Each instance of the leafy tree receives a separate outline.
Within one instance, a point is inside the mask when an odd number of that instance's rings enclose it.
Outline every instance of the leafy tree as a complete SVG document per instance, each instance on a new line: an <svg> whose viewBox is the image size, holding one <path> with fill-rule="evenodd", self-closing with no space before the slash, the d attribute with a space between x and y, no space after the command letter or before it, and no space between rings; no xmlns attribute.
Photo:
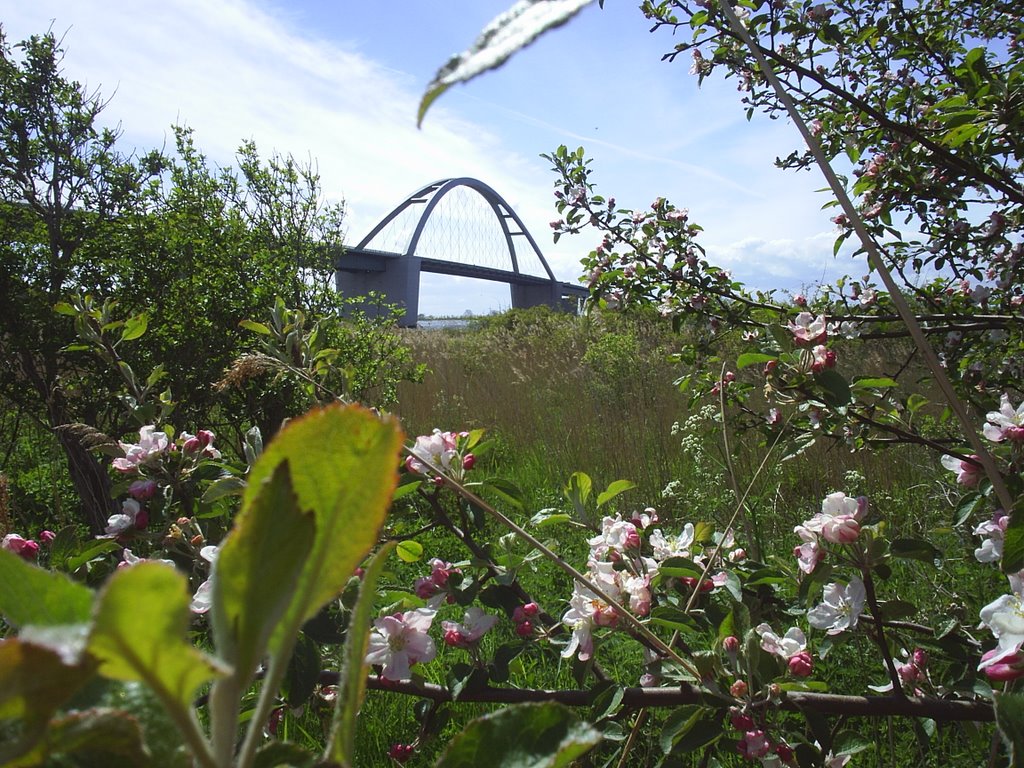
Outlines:
<svg viewBox="0 0 1024 768"><path fill-rule="evenodd" d="M99 533L112 510L108 475L64 425L82 422L116 438L135 431L148 413L112 394L122 390L110 353L104 364L77 342L71 322L53 311L72 294L91 295L110 317L132 318L130 372L154 371L149 387L159 384L164 402L174 402L176 427L231 429L235 448L241 452L246 424L260 424L268 438L302 398L300 389L279 379L252 383L242 388L215 388L225 371L256 340L241 323L268 319L278 300L311 319L339 314L342 304L333 287L333 264L343 242L344 203L325 203L315 167L275 153L265 160L251 141L241 144L237 170L212 166L194 143L191 130L176 126L174 152L124 156L117 148L118 132L98 127L105 101L61 73L61 44L48 33L11 47L3 41L0 85L0 250L3 327L0 352L15 363L0 372L0 391L7 406L57 434L88 524ZM331 340L322 339L351 370L346 395L393 400L395 382L418 373L386 321L331 319Z"/></svg>
<svg viewBox="0 0 1024 768"><path fill-rule="evenodd" d="M0 391L7 402L51 429L78 419L98 421L98 412L63 382L74 376L81 362L67 358L62 349L74 339L72 329L53 314L52 306L74 287L87 283L97 290L113 289L117 282L107 260L92 258L98 246L129 212L144 211L152 201L152 184L163 169L163 159L155 152L138 158L122 156L116 149L117 132L96 127L96 120L106 103L96 94L88 94L80 84L64 78L60 70L61 50L52 34L32 37L12 48L0 32L0 259L0 311L3 319L0 352L9 363L0 374ZM59 429L56 435L68 459L71 476L89 523L95 528L106 518L111 504L106 472L77 440Z"/></svg>

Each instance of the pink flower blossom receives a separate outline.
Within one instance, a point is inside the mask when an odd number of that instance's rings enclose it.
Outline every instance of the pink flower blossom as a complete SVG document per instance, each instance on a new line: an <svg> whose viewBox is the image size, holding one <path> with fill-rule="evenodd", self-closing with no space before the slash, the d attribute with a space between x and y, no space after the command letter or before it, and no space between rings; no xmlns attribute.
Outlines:
<svg viewBox="0 0 1024 768"><path fill-rule="evenodd" d="M802 544L794 548L793 553L798 559L798 565L801 571L808 574L812 573L820 562L824 559L825 553L821 547L816 533L810 531L803 526L797 526L793 529L803 540Z"/></svg>
<svg viewBox="0 0 1024 768"><path fill-rule="evenodd" d="M812 357L811 370L815 373L819 373L824 370L835 366L836 362L836 353L822 344L818 344L812 350Z"/></svg>
<svg viewBox="0 0 1024 768"><path fill-rule="evenodd" d="M974 530L975 535L984 537L984 540L979 548L975 549L974 554L978 561L984 563L996 563L1002 558L1004 536L1009 524L1009 516L1001 509L996 511L991 519L980 524Z"/></svg>
<svg viewBox="0 0 1024 768"><path fill-rule="evenodd" d="M427 474L428 470L423 461L429 462L443 471L447 472L451 467L453 459L458 455L458 433L445 432L435 429L432 434L417 437L410 456L406 460L406 468L411 472L418 474Z"/></svg>
<svg viewBox="0 0 1024 768"><path fill-rule="evenodd" d="M635 524L631 521L625 521L617 514L615 518L604 516L602 523L601 534L589 540L592 558L598 560L604 559L613 553L624 555L630 550L637 550L640 545L640 538Z"/></svg>
<svg viewBox="0 0 1024 768"><path fill-rule="evenodd" d="M829 519L822 525L822 536L827 542L842 544L853 543L860 535L860 523L851 515L840 515Z"/></svg>
<svg viewBox="0 0 1024 768"><path fill-rule="evenodd" d="M791 627L782 638L774 633L768 623L763 623L754 628L761 639L761 648L767 652L786 660L806 650L807 645L806 636L799 627Z"/></svg>
<svg viewBox="0 0 1024 768"><path fill-rule="evenodd" d="M1024 642L1024 581L1019 573L1009 577L1012 592L996 599L981 609L980 614L981 623L990 629L999 644L985 658L979 666L982 671L1019 653Z"/></svg>
<svg viewBox="0 0 1024 768"><path fill-rule="evenodd" d="M428 600L446 589L451 574L461 572L450 563L435 558L430 561L431 573L429 577L420 578L415 581L414 590L421 599Z"/></svg>
<svg viewBox="0 0 1024 768"><path fill-rule="evenodd" d="M139 501L145 501L151 499L155 494L158 488L158 484L153 479L140 479L131 483L128 488L128 493L135 499Z"/></svg>
<svg viewBox="0 0 1024 768"><path fill-rule="evenodd" d="M995 648L983 654L979 669L985 673L991 680L1001 682L1014 680L1024 676L1024 653L1019 645L1011 654L1000 654L1000 648Z"/></svg>
<svg viewBox="0 0 1024 768"><path fill-rule="evenodd" d="M800 312L793 322L788 323L788 328L793 335L796 343L801 346L809 346L823 343L827 337L827 320L825 316L815 316L809 312Z"/></svg>
<svg viewBox="0 0 1024 768"><path fill-rule="evenodd" d="M809 652L802 651L789 658L787 663L790 673L796 677L806 677L813 673L813 661Z"/></svg>
<svg viewBox="0 0 1024 768"><path fill-rule="evenodd" d="M497 623L499 617L485 613L480 607L472 606L466 610L461 623L446 621L442 622L442 627L446 644L453 646L465 648L477 643L481 637Z"/></svg>
<svg viewBox="0 0 1024 768"><path fill-rule="evenodd" d="M737 747L738 751L746 758L750 760L758 759L768 754L771 748L764 730L753 730L745 733L743 738L738 742Z"/></svg>
<svg viewBox="0 0 1024 768"><path fill-rule="evenodd" d="M119 445L124 452L126 456L113 459L112 466L117 470L124 473L136 471L142 466L166 452L169 447L169 441L167 435L161 431L157 431L155 425L146 425L139 430L139 444L119 442Z"/></svg>
<svg viewBox="0 0 1024 768"><path fill-rule="evenodd" d="M941 464L946 469L957 473L956 482L967 487L975 487L985 472L981 466L977 455L972 454L968 458L973 461L965 461L953 456L945 455L940 459Z"/></svg>
<svg viewBox="0 0 1024 768"><path fill-rule="evenodd" d="M56 533L50 530L46 529L39 532L37 538L45 544L49 544L53 542L56 537Z"/></svg>
<svg viewBox="0 0 1024 768"><path fill-rule="evenodd" d="M109 516L105 530L106 537L115 537L126 533L136 528L138 520L143 511L138 501L134 499L127 499L122 502L122 512ZM148 523L148 516L142 520Z"/></svg>
<svg viewBox="0 0 1024 768"><path fill-rule="evenodd" d="M385 679L395 681L410 679L412 665L433 660L436 654L434 642L427 633L436 614L434 610L421 608L403 613L398 613L375 620L370 636L366 664L383 664L382 675Z"/></svg>
<svg viewBox="0 0 1024 768"><path fill-rule="evenodd" d="M679 535L668 539L659 528L652 531L649 537L649 542L652 546L654 559L659 562L663 561L669 558L678 556L690 558L695 536L695 529L692 523L687 523Z"/></svg>
<svg viewBox="0 0 1024 768"><path fill-rule="evenodd" d="M860 531L860 523L867 514L867 497L852 498L841 492L834 492L826 497L822 503L821 511L794 530L807 541L807 536L798 529L802 529L811 534L820 534L822 538L831 543L850 543L858 538Z"/></svg>
<svg viewBox="0 0 1024 768"><path fill-rule="evenodd" d="M21 535L14 533L6 535L0 544L0 548L11 552L28 561L33 561L37 558L39 550L38 543L30 539L26 540Z"/></svg>
<svg viewBox="0 0 1024 768"><path fill-rule="evenodd" d="M1002 393L999 410L990 412L986 416L988 422L983 429L983 433L986 438L994 442L1001 442L1008 439L1015 442L1024 441L1024 400L1014 410L1006 393Z"/></svg>

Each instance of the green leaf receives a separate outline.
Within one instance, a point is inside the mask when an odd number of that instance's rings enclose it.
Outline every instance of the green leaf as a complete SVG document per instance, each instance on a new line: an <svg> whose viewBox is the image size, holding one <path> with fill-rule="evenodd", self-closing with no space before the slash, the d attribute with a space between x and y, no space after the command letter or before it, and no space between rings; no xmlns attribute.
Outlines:
<svg viewBox="0 0 1024 768"><path fill-rule="evenodd" d="M437 763L435 768L477 768L483 764L491 768L565 768L601 741L601 734L562 705L549 702L538 704L521 704L508 707L470 722L464 731L455 737Z"/></svg>
<svg viewBox="0 0 1024 768"><path fill-rule="evenodd" d="M916 560L933 565L942 560L942 552L928 541L910 538L897 538L890 543L890 552L895 558Z"/></svg>
<svg viewBox="0 0 1024 768"><path fill-rule="evenodd" d="M232 475L225 475L211 482L202 496L202 503L205 505L225 497L242 495L247 483L244 478Z"/></svg>
<svg viewBox="0 0 1024 768"><path fill-rule="evenodd" d="M823 398L829 406L837 407L849 404L851 397L850 386L842 376L833 369L826 369L815 375L815 380L823 391Z"/></svg>
<svg viewBox="0 0 1024 768"><path fill-rule="evenodd" d="M267 325L261 323L246 319L239 322L239 326L246 329L259 334L269 336L273 334Z"/></svg>
<svg viewBox="0 0 1024 768"><path fill-rule="evenodd" d="M570 515L556 510L542 510L536 514L531 518L530 523L535 526L540 527L565 523L572 522L574 518Z"/></svg>
<svg viewBox="0 0 1024 768"><path fill-rule="evenodd" d="M237 680L247 681L263 657L269 640L291 603L306 559L312 549L315 533L314 516L300 510L292 486L289 460L275 466L273 475L254 486L247 495L233 528L222 544L212 576L213 601L210 616L217 652L235 667Z"/></svg>
<svg viewBox="0 0 1024 768"><path fill-rule="evenodd" d="M347 632L343 657L343 665L330 739L325 750L324 757L341 765L354 765L357 718L364 699L368 666L365 662L372 611L376 596L377 583L395 543L390 541L382 547L366 566L358 599L352 614Z"/></svg>
<svg viewBox="0 0 1024 768"><path fill-rule="evenodd" d="M125 768L149 766L153 764L152 757L147 751L139 721L131 712L107 709L90 709L82 711L75 711L52 722L47 730L45 737L30 753L17 760L4 763L5 768L16 768L20 766L33 766L53 755L75 755L74 765L114 765Z"/></svg>
<svg viewBox="0 0 1024 768"><path fill-rule="evenodd" d="M148 327L148 317L144 312L126 320L121 333L120 341L122 342L136 339L144 335Z"/></svg>
<svg viewBox="0 0 1024 768"><path fill-rule="evenodd" d="M77 310L70 304L66 302L57 302L53 308L55 312L62 315L74 317L78 314Z"/></svg>
<svg viewBox="0 0 1024 768"><path fill-rule="evenodd" d="M837 754L855 754L870 748L873 748L875 744L874 740L862 733L851 730L845 730L840 732L834 737L832 751Z"/></svg>
<svg viewBox="0 0 1024 768"><path fill-rule="evenodd" d="M321 669L321 654L319 644L302 631L298 637L285 675L284 686L288 706L294 709L304 704L312 695L319 680Z"/></svg>
<svg viewBox="0 0 1024 768"><path fill-rule="evenodd" d="M242 505L247 507L258 486L284 461L289 461L293 489L297 497L299 509L312 511L315 519L315 538L311 552L305 559L296 594L271 641L271 650L276 647L345 587L353 572L376 542L397 481L397 468L402 435L395 421L381 418L358 406L334 405L311 412L290 422L267 447L252 469Z"/></svg>
<svg viewBox="0 0 1024 768"><path fill-rule="evenodd" d="M597 507L599 508L622 493L636 487L636 483L628 480L615 480L603 492L598 495L597 500Z"/></svg>
<svg viewBox="0 0 1024 768"><path fill-rule="evenodd" d="M144 562L132 567L116 571L107 582L100 596L88 649L100 663L99 674L113 679L144 682L157 694L168 709L176 708L180 712L190 712L195 691L201 685L225 672L217 662L186 641L185 635L190 619L190 597L185 576L169 566L156 562Z"/></svg>
<svg viewBox="0 0 1024 768"><path fill-rule="evenodd" d="M742 369L754 365L763 364L771 361L778 360L777 355L773 355L760 353L743 353L737 358L736 363L737 369Z"/></svg>
<svg viewBox="0 0 1024 768"><path fill-rule="evenodd" d="M996 692L994 696L997 727L1010 755L1010 765L1014 768L1021 768L1024 764L1024 694Z"/></svg>
<svg viewBox="0 0 1024 768"><path fill-rule="evenodd" d="M396 548L396 553L403 562L410 563L417 562L422 558L424 550L422 545L418 542L414 540L407 540L399 543Z"/></svg>
<svg viewBox="0 0 1024 768"><path fill-rule="evenodd" d="M425 115L433 101L455 83L468 81L485 72L501 65L513 54L527 46L546 31L564 24L593 0L527 0L517 4L493 20L481 33L472 48L451 58L436 74L422 97L417 116L417 125L421 126Z"/></svg>
<svg viewBox="0 0 1024 768"><path fill-rule="evenodd" d="M0 642L0 719L17 718L29 724L43 723L95 673L95 664L91 661L71 665L65 664L56 652L24 641L19 638L9 638Z"/></svg>
<svg viewBox="0 0 1024 768"><path fill-rule="evenodd" d="M851 389L867 389L890 388L898 386L897 382L893 379L888 377L862 377L853 381L850 385Z"/></svg>
<svg viewBox="0 0 1024 768"><path fill-rule="evenodd" d="M1024 568L1024 500L1018 500L1011 513L1007 529L1004 535L1003 553L1000 567L1003 573L1012 574Z"/></svg>
<svg viewBox="0 0 1024 768"><path fill-rule="evenodd" d="M92 608L93 594L88 588L70 579L62 573L48 571L28 563L13 553L0 549L0 611L10 624L18 628L29 624L40 626L54 626L84 624L89 621Z"/></svg>
<svg viewBox="0 0 1024 768"><path fill-rule="evenodd" d="M488 492L488 495L493 496L509 504L518 510L524 509L526 501L525 496L520 488L511 482L504 479L503 478L489 478L482 483L482 489Z"/></svg>
<svg viewBox="0 0 1024 768"><path fill-rule="evenodd" d="M564 496L573 504L578 516L582 519L585 517L585 505L589 498L592 490L592 479L585 473L577 471L570 476L569 481L563 491Z"/></svg>

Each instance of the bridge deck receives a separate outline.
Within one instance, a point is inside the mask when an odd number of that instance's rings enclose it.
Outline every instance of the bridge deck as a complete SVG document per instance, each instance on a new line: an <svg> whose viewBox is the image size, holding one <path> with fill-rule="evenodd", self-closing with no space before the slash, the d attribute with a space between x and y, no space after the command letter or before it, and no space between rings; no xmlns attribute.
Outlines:
<svg viewBox="0 0 1024 768"><path fill-rule="evenodd" d="M512 272L493 268L436 259L418 257L420 261L420 270L424 272L523 285L547 285L553 283L549 277ZM352 272L385 272L387 260L407 258L400 254L364 248L348 248L336 262L336 268L341 271ZM565 295L584 298L590 293L586 287L569 283L559 283L561 292Z"/></svg>

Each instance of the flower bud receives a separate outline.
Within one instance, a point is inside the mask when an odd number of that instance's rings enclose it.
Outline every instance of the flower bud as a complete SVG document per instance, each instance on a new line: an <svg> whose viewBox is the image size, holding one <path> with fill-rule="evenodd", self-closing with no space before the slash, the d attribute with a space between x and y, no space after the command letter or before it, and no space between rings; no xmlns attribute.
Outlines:
<svg viewBox="0 0 1024 768"><path fill-rule="evenodd" d="M751 716L737 709L736 709L731 712L730 719L730 723L736 730L745 732L754 728L754 722Z"/></svg>
<svg viewBox="0 0 1024 768"><path fill-rule="evenodd" d="M190 539L190 544L194 547L199 547L204 543L205 539L202 534L197 534Z"/></svg>
<svg viewBox="0 0 1024 768"><path fill-rule="evenodd" d="M515 631L521 637L530 637L533 633L533 627L531 622L527 620L517 623Z"/></svg>
<svg viewBox="0 0 1024 768"><path fill-rule="evenodd" d="M748 692L748 684L742 680L735 680L732 684L729 689L732 696L736 698L742 698L746 696Z"/></svg>
<svg viewBox="0 0 1024 768"><path fill-rule="evenodd" d="M813 660L809 652L805 650L795 654L788 659L788 666L790 673L796 677L807 677L813 672Z"/></svg>
<svg viewBox="0 0 1024 768"><path fill-rule="evenodd" d="M730 635L723 639L723 647L725 651L731 655L735 655L738 651L739 647L739 641L737 637Z"/></svg>
<svg viewBox="0 0 1024 768"><path fill-rule="evenodd" d="M475 455L471 453L467 453L463 458L462 464L463 470L467 471L471 470L475 466L476 460Z"/></svg>
<svg viewBox="0 0 1024 768"><path fill-rule="evenodd" d="M49 544L56 538L56 534L50 530L43 530L38 533L38 538L41 542L45 544Z"/></svg>
<svg viewBox="0 0 1024 768"><path fill-rule="evenodd" d="M154 480L148 479L141 479L131 483L128 489L128 493L135 499L139 501L145 501L153 497L157 491L158 485Z"/></svg>
<svg viewBox="0 0 1024 768"><path fill-rule="evenodd" d="M926 667L928 662L928 655L926 651L920 648L915 648L911 655L912 662L918 667L922 669Z"/></svg>

